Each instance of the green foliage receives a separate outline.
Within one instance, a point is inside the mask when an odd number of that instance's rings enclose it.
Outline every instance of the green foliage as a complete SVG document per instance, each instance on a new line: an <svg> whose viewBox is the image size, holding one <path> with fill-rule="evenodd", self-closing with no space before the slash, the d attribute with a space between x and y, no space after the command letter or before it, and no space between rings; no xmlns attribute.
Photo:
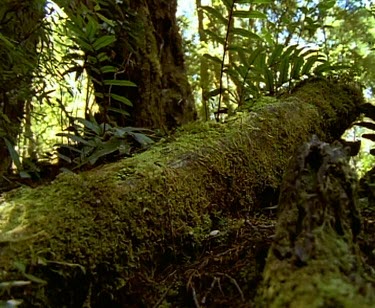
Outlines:
<svg viewBox="0 0 375 308"><path fill-rule="evenodd" d="M196 70L200 69L205 82L201 87L203 93L202 100L210 99L211 109L216 109L217 118L223 107L233 110L233 105L239 107L250 104L260 96L267 95L278 95L288 90L298 81L312 75L326 75L355 77L357 81L367 79L366 86L371 86L370 80L375 69L371 69L374 57L372 53L360 54L359 49L364 46L366 38L372 40L373 35L369 35L371 21L368 10L364 9L364 1L359 1L352 5L347 2L309 0L305 1L290 0L284 1L214 0L211 6L199 6L198 12L204 13L204 19L200 21L200 38L204 39L201 48L205 48L204 59L210 63L208 68L197 67ZM335 47L335 41L340 48L345 45L345 54ZM353 44L360 39L360 44ZM353 33L359 34L356 38Z"/></svg>
<svg viewBox="0 0 375 308"><path fill-rule="evenodd" d="M270 1L233 1L223 1L228 17L224 16L221 9L213 7L201 6L208 18L226 30L225 36L218 35L216 31L206 29L206 34L216 43L223 46L223 54L222 58L208 54L203 55L215 65L220 65L219 88L209 91L208 96L213 97L219 94L219 101L216 114L221 110L221 101L223 93L229 91L232 97L237 97L235 102L240 106L247 101L256 99L262 95L279 95L287 85L289 89L295 82L314 74L320 74L333 69L323 53L314 48L293 44L288 46L283 43L278 43L273 40L264 28L262 36L249 28L249 21L243 23L244 19L248 20L252 19L257 24L256 20L266 20L270 17L262 12L255 10L244 10L243 4L270 4ZM224 89L222 82L225 73L235 86L235 93L232 87ZM321 11L331 9L332 3L320 7ZM229 61L225 60L228 53ZM243 27L236 26L243 25Z"/></svg>
<svg viewBox="0 0 375 308"><path fill-rule="evenodd" d="M153 133L151 130L131 127L119 127L104 123L100 124L92 117L90 121L82 118L73 118L74 124L68 128L69 132L59 133L56 135L69 139L69 144L57 144L58 148L58 154L59 158L64 160L69 163L74 163L76 168L88 164L94 165L100 159L108 158L116 152L118 156L130 156L137 148L146 149L155 142L150 137ZM60 149L64 147L67 151ZM69 155L63 154L67 152Z"/></svg>
<svg viewBox="0 0 375 308"><path fill-rule="evenodd" d="M84 70L88 71L92 81L94 82L95 94L98 103L104 110L105 115L110 107L112 99L127 106L132 106L132 104L126 97L112 93L112 86L133 87L137 85L127 80L117 79L119 74L123 73L120 67L114 66L111 58L110 47L115 43L117 39L113 29L115 22L105 17L100 13L101 9L99 2L97 2L93 11L83 4L80 5L80 9L71 14L67 22L67 34L71 36L74 43L69 52L64 56L63 60L70 62L70 66L65 73L76 72L76 80L80 77ZM129 114L122 109L116 108L110 109L126 115ZM105 30L103 30L103 25L106 25Z"/></svg>

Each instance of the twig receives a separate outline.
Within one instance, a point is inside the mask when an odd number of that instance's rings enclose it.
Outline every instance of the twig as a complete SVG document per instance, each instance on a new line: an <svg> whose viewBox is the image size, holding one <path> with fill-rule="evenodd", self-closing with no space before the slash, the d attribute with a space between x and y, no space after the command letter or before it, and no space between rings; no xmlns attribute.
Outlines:
<svg viewBox="0 0 375 308"><path fill-rule="evenodd" d="M239 293L240 293L241 299L244 303L245 299L242 291L236 280L230 276L226 274L223 275L231 280L231 281L236 287Z"/></svg>
<svg viewBox="0 0 375 308"><path fill-rule="evenodd" d="M197 298L195 289L196 288L192 287L192 292L193 298L196 308L200 308L199 302Z"/></svg>
<svg viewBox="0 0 375 308"><path fill-rule="evenodd" d="M154 308L160 307L159 306L165 298L171 288L174 286L175 282L173 282L167 289L163 294L161 297L156 303L153 307Z"/></svg>

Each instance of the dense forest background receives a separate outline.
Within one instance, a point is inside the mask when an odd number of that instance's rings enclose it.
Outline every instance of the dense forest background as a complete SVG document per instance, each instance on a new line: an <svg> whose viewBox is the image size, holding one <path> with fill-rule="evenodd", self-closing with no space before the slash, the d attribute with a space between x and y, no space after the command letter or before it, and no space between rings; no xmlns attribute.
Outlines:
<svg viewBox="0 0 375 308"><path fill-rule="evenodd" d="M144 149L182 124L198 119L202 121L224 121L227 117L251 108L261 96L283 96L299 81L311 76L330 76L359 82L368 98L372 99L375 84L374 23L374 7L367 1L269 1L265 0L181 1L177 27L175 1L148 3L148 12L144 13L145 3L137 5L127 1L94 0L90 1L50 1L34 0L29 2L4 0L0 10L0 50L3 60L0 65L1 115L0 130L0 172L3 182L11 182L15 172L23 179L49 177L58 172L82 168L119 157L127 156ZM372 164L368 154L363 154L357 162L358 170L363 170ZM359 127L349 137L357 138Z"/></svg>
<svg viewBox="0 0 375 308"><path fill-rule="evenodd" d="M287 307L335 307L374 307L375 198L371 141L375 141L375 109L372 103L375 87L375 6L369 1L317 1L223 0L219 1L133 0L2 0L0 8L0 217L0 306L55 307ZM349 153L351 164L362 177L360 181L349 164Z"/></svg>

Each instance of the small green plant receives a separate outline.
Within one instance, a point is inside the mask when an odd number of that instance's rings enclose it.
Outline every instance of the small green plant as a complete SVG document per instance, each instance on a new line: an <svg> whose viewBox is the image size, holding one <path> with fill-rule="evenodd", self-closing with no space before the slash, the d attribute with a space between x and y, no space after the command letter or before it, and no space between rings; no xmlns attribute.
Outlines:
<svg viewBox="0 0 375 308"><path fill-rule="evenodd" d="M75 169L87 164L94 165L100 159L108 158L116 154L119 156L128 156L138 149L146 149L154 143L153 139L149 138L153 136L153 131L144 128L124 127L119 127L106 123L98 124L92 116L91 120L87 120L82 118L73 118L73 125L67 129L68 132L57 133L57 136L65 137L70 141L66 144L57 144L54 146L58 147L58 157L63 160L69 163L73 163Z"/></svg>
<svg viewBox="0 0 375 308"><path fill-rule="evenodd" d="M112 93L112 87L116 86L127 87L133 87L137 86L133 82L119 78L124 72L122 68L113 65L111 47L117 39L114 30L116 23L101 14L101 9L99 2L92 11L82 3L80 10L70 16L67 25L68 34L74 43L73 46L69 46L69 51L62 60L70 66L65 73L76 72L76 80L80 77L84 70L88 71L95 90L96 101L100 107L103 115L107 116L109 110L115 112L128 116L130 114L123 108L116 108L112 106L111 101L113 100L118 102L126 107L132 107L132 102L124 96Z"/></svg>

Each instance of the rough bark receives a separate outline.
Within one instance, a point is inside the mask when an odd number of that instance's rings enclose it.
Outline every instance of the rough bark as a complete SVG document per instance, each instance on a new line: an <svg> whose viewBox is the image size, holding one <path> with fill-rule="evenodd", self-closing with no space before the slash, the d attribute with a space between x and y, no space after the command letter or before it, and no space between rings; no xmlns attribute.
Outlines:
<svg viewBox="0 0 375 308"><path fill-rule="evenodd" d="M260 279L265 257L273 229L272 220L261 218L262 208L271 206L285 169L296 148L315 134L325 141L331 142L343 132L357 116L362 99L360 90L340 83L318 79L300 86L293 95L280 101L266 100L267 104L226 124L190 125L174 136L174 140L161 142L149 151L128 159L76 175L66 174L59 176L51 185L33 189L23 189L4 195L1 205L1 245L0 276L10 290L2 295L2 299L22 298L27 306L60 307L65 305L70 307L177 306L231 305L236 307L252 305Z"/></svg>
<svg viewBox="0 0 375 308"><path fill-rule="evenodd" d="M279 204L280 214L273 243L269 251L264 273L264 280L259 292L258 307L372 307L375 302L375 298L372 293L369 281L365 275L358 243L358 237L361 227L361 221L358 208L357 186L358 182L355 174L349 165L348 153L344 150L342 145L338 143L331 146L314 138L311 142L306 144L288 170L283 182Z"/></svg>
<svg viewBox="0 0 375 308"><path fill-rule="evenodd" d="M128 80L136 84L137 88L117 86L107 87L94 82L95 91L105 95L104 99L97 98L97 102L101 108L100 114L96 116L101 121L108 121L107 115L120 126L132 126L159 129L167 131L196 119L196 113L193 96L186 75L182 45L182 40L176 20L177 0L161 0L120 1L111 0L102 3L99 13L115 23L114 29L117 40L114 45L106 50L111 59L107 64L119 68L118 72L115 77L113 73L104 75L106 79ZM79 0L71 1L59 0L58 3L63 7L69 16L82 13L80 4L84 3L95 17L95 0ZM127 106L113 99L108 99L108 93L119 95L128 98L134 106ZM88 68L87 72L92 79L100 80L95 70ZM129 114L128 116L108 110L112 108L123 110ZM103 35L110 34L103 31ZM98 18L99 23L103 22Z"/></svg>

